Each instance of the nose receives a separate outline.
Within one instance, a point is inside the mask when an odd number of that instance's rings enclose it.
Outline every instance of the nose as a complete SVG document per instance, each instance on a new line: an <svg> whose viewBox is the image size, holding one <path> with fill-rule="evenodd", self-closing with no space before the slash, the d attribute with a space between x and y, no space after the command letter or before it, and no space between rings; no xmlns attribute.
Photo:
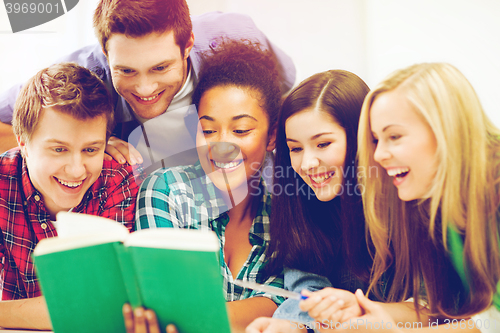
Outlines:
<svg viewBox="0 0 500 333"><path fill-rule="evenodd" d="M149 75L140 75L136 84L135 90L140 97L149 97L155 93L158 87L158 84L154 78Z"/></svg>
<svg viewBox="0 0 500 333"><path fill-rule="evenodd" d="M304 149L304 152L301 163L301 170L305 172L306 172L311 169L319 166L320 164L319 158L313 152L308 149Z"/></svg>
<svg viewBox="0 0 500 333"><path fill-rule="evenodd" d="M73 154L68 162L65 167L65 171L68 176L72 178L68 180L80 180L85 176L86 170L84 160L81 154Z"/></svg>
<svg viewBox="0 0 500 333"><path fill-rule="evenodd" d="M378 140L374 153L374 159L377 163L381 164L384 160L386 160L391 157L390 153L385 145L379 141Z"/></svg>
<svg viewBox="0 0 500 333"><path fill-rule="evenodd" d="M230 161L230 160L234 160L238 155L240 150L238 145L235 144L230 142L211 142L210 145L210 149L212 156L213 159L222 159Z"/></svg>

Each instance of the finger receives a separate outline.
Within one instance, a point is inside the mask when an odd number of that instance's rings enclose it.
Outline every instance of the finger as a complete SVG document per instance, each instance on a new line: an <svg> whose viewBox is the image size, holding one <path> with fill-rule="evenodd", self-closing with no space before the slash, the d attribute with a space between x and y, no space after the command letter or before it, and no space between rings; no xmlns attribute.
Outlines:
<svg viewBox="0 0 500 333"><path fill-rule="evenodd" d="M141 154L140 153L132 144L128 143L128 147L129 153L133 158L137 164L139 164L143 163L143 159Z"/></svg>
<svg viewBox="0 0 500 333"><path fill-rule="evenodd" d="M130 304L124 304L123 308L122 306L122 311L124 319L126 330L127 333L134 333L134 321L132 307L131 308Z"/></svg>
<svg viewBox="0 0 500 333"><path fill-rule="evenodd" d="M343 305L343 301L342 300L338 300L337 298L333 296L328 296L330 297L323 298L321 302L317 303L317 305L312 308L308 311L309 315L313 318L320 321L323 319L329 319L327 318L320 317L320 314L325 311L326 311L331 307L333 307L333 312L337 312Z"/></svg>
<svg viewBox="0 0 500 333"><path fill-rule="evenodd" d="M333 301L332 305L321 311L316 319L320 321L326 319L330 321L335 323L340 321L341 320L344 313L342 310L344 304L343 300L336 300L334 301Z"/></svg>
<svg viewBox="0 0 500 333"><path fill-rule="evenodd" d="M154 311L149 309L145 311L145 319L146 317L147 326L149 329L149 333L160 333L160 329L156 315Z"/></svg>
<svg viewBox="0 0 500 333"><path fill-rule="evenodd" d="M169 324L168 326L167 324L166 331L168 333L178 333L178 331L175 325L171 324Z"/></svg>
<svg viewBox="0 0 500 333"><path fill-rule="evenodd" d="M269 325L271 321L271 318L260 317L251 322L249 326L248 325L244 333L259 333L264 332L264 331Z"/></svg>
<svg viewBox="0 0 500 333"><path fill-rule="evenodd" d="M104 159L105 161L109 161L113 160L113 157L106 153L104 155Z"/></svg>
<svg viewBox="0 0 500 333"><path fill-rule="evenodd" d="M134 310L134 313L135 333L148 333L147 323L146 322L144 309L141 307L139 307Z"/></svg>
<svg viewBox="0 0 500 333"><path fill-rule="evenodd" d="M355 293L356 298L360 306L364 311L366 313L371 313L375 312L378 308L379 307L377 303L370 300L366 297L360 289L358 289Z"/></svg>
<svg viewBox="0 0 500 333"><path fill-rule="evenodd" d="M123 164L126 162L126 158L125 157L116 147L109 144L106 147L106 153L110 156L116 161L121 164Z"/></svg>
<svg viewBox="0 0 500 333"><path fill-rule="evenodd" d="M304 295L309 297L308 298L299 302L299 306L301 310L307 312L311 309L315 307L317 304L321 302L323 298L319 295L315 293L313 293L302 291L303 296Z"/></svg>

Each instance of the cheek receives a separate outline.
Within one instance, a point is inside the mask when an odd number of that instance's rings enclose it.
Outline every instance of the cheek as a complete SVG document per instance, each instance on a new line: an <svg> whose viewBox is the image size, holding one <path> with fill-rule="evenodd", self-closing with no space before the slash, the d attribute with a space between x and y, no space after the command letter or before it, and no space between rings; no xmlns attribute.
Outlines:
<svg viewBox="0 0 500 333"><path fill-rule="evenodd" d="M292 168L296 173L300 174L300 170L301 158L298 154L290 154L290 159Z"/></svg>

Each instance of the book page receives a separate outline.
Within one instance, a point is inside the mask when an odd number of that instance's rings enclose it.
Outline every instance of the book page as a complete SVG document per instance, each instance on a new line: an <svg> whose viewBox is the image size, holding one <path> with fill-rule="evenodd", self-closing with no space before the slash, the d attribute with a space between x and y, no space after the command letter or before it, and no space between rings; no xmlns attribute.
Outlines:
<svg viewBox="0 0 500 333"><path fill-rule="evenodd" d="M218 252L220 247L218 239L214 232L210 232L188 229L164 228L157 228L153 229L145 229L134 232L128 236L124 243L125 246L160 248L181 250L196 251Z"/></svg>

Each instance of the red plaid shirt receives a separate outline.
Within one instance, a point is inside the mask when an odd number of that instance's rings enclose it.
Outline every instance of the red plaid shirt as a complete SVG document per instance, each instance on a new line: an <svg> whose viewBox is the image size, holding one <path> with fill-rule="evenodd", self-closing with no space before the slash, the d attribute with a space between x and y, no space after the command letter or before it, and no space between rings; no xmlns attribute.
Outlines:
<svg viewBox="0 0 500 333"><path fill-rule="evenodd" d="M57 234L46 209L41 195L33 186L29 178L27 167L18 148L8 151L0 156L0 231L2 235L0 239L0 264L2 288L2 299L6 300L35 297L41 295L31 255L36 245L41 239L56 236ZM132 230L135 214L135 206L138 187L135 181L131 167L121 165L114 161L104 161L102 171L99 177L89 189L78 206L74 208L73 212L83 213L102 216L116 220ZM26 221L25 209L30 220ZM22 190L25 200L23 204Z"/></svg>

